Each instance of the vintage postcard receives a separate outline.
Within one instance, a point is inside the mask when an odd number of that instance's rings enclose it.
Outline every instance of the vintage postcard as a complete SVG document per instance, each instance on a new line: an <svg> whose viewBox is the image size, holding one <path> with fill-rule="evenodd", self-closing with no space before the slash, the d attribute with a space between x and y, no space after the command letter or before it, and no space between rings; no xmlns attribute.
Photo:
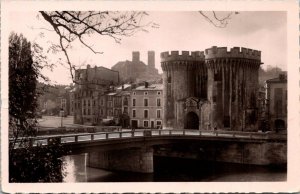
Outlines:
<svg viewBox="0 0 300 194"><path fill-rule="evenodd" d="M272 0L250 1L228 0L208 1L21 1L6 0L2 2L1 11L1 175L3 192L14 193L45 192L49 193L70 192L163 192L296 192L300 190L299 145L300 135L299 120L299 5L297 1L276 1Z"/></svg>

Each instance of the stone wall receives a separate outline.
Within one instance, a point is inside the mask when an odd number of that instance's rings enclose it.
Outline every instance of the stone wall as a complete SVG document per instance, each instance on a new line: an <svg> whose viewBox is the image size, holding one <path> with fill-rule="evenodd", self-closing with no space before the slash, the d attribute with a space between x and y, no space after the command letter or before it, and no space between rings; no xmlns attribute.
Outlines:
<svg viewBox="0 0 300 194"><path fill-rule="evenodd" d="M184 148L179 148L175 146L155 150L154 153L155 156L160 156L181 158L185 158L201 160L234 163L244 164L265 165L283 165L287 164L287 147L286 143L278 142L251 143L229 142L223 143L217 142L215 143L205 144L197 146L192 146Z"/></svg>
<svg viewBox="0 0 300 194"><path fill-rule="evenodd" d="M253 131L257 130L257 108L256 101L258 93L258 70L261 63L261 52L256 50L236 47L232 48L228 52L226 47L213 47L202 52L198 51L193 52L183 51L180 55L178 51L165 52L161 53L161 64L163 72L165 113L164 118L164 128L174 128L178 126L183 126L182 121L185 115L176 113L177 109L176 103L184 98L195 97L204 100L208 100L211 104L211 113L206 113L211 115L210 122L213 127L221 128L225 128L229 130L249 130Z"/></svg>
<svg viewBox="0 0 300 194"><path fill-rule="evenodd" d="M152 173L153 171L153 149L151 148L136 148L132 149L115 150L111 151L99 152L89 153L88 156L88 166L91 167L111 170L124 171L136 172L145 173Z"/></svg>

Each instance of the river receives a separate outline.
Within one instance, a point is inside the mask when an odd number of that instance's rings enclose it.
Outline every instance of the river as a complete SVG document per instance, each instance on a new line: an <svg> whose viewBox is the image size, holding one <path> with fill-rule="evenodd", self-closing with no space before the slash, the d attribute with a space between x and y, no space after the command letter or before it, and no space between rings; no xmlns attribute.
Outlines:
<svg viewBox="0 0 300 194"><path fill-rule="evenodd" d="M64 177L63 182L215 182L228 182L232 181L235 182L266 181L286 181L287 177L286 168L278 167L272 167L252 165L246 165L225 163L209 162L181 159L154 157L154 173L150 174L144 174L128 172L116 172L101 169L91 168L86 166L87 160L87 154L80 155L64 156L64 166L63 171Z"/></svg>

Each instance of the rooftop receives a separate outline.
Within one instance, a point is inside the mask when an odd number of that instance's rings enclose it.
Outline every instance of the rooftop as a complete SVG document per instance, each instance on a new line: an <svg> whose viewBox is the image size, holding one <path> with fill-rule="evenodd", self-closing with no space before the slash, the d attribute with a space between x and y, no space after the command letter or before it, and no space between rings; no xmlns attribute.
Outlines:
<svg viewBox="0 0 300 194"><path fill-rule="evenodd" d="M141 86L139 86L134 90L163 90L163 85L161 84L153 84L149 85L146 89L145 85Z"/></svg>
<svg viewBox="0 0 300 194"><path fill-rule="evenodd" d="M266 80L266 83L286 83L287 81L287 76L284 72L283 74L280 74L279 77Z"/></svg>

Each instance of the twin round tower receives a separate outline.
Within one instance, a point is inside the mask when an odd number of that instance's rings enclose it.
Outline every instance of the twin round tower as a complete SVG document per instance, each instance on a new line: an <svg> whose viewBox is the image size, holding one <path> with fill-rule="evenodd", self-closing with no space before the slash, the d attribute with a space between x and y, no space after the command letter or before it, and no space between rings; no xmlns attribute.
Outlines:
<svg viewBox="0 0 300 194"><path fill-rule="evenodd" d="M161 53L161 64L163 72L163 87L164 103L163 128L207 129L219 129L245 131L257 130L258 116L257 98L259 86L258 77L259 68L261 64L261 51L237 47L232 48L228 52L226 47L215 47L215 46L204 51L194 51L196 52L183 51L180 55L178 51L165 52Z"/></svg>

